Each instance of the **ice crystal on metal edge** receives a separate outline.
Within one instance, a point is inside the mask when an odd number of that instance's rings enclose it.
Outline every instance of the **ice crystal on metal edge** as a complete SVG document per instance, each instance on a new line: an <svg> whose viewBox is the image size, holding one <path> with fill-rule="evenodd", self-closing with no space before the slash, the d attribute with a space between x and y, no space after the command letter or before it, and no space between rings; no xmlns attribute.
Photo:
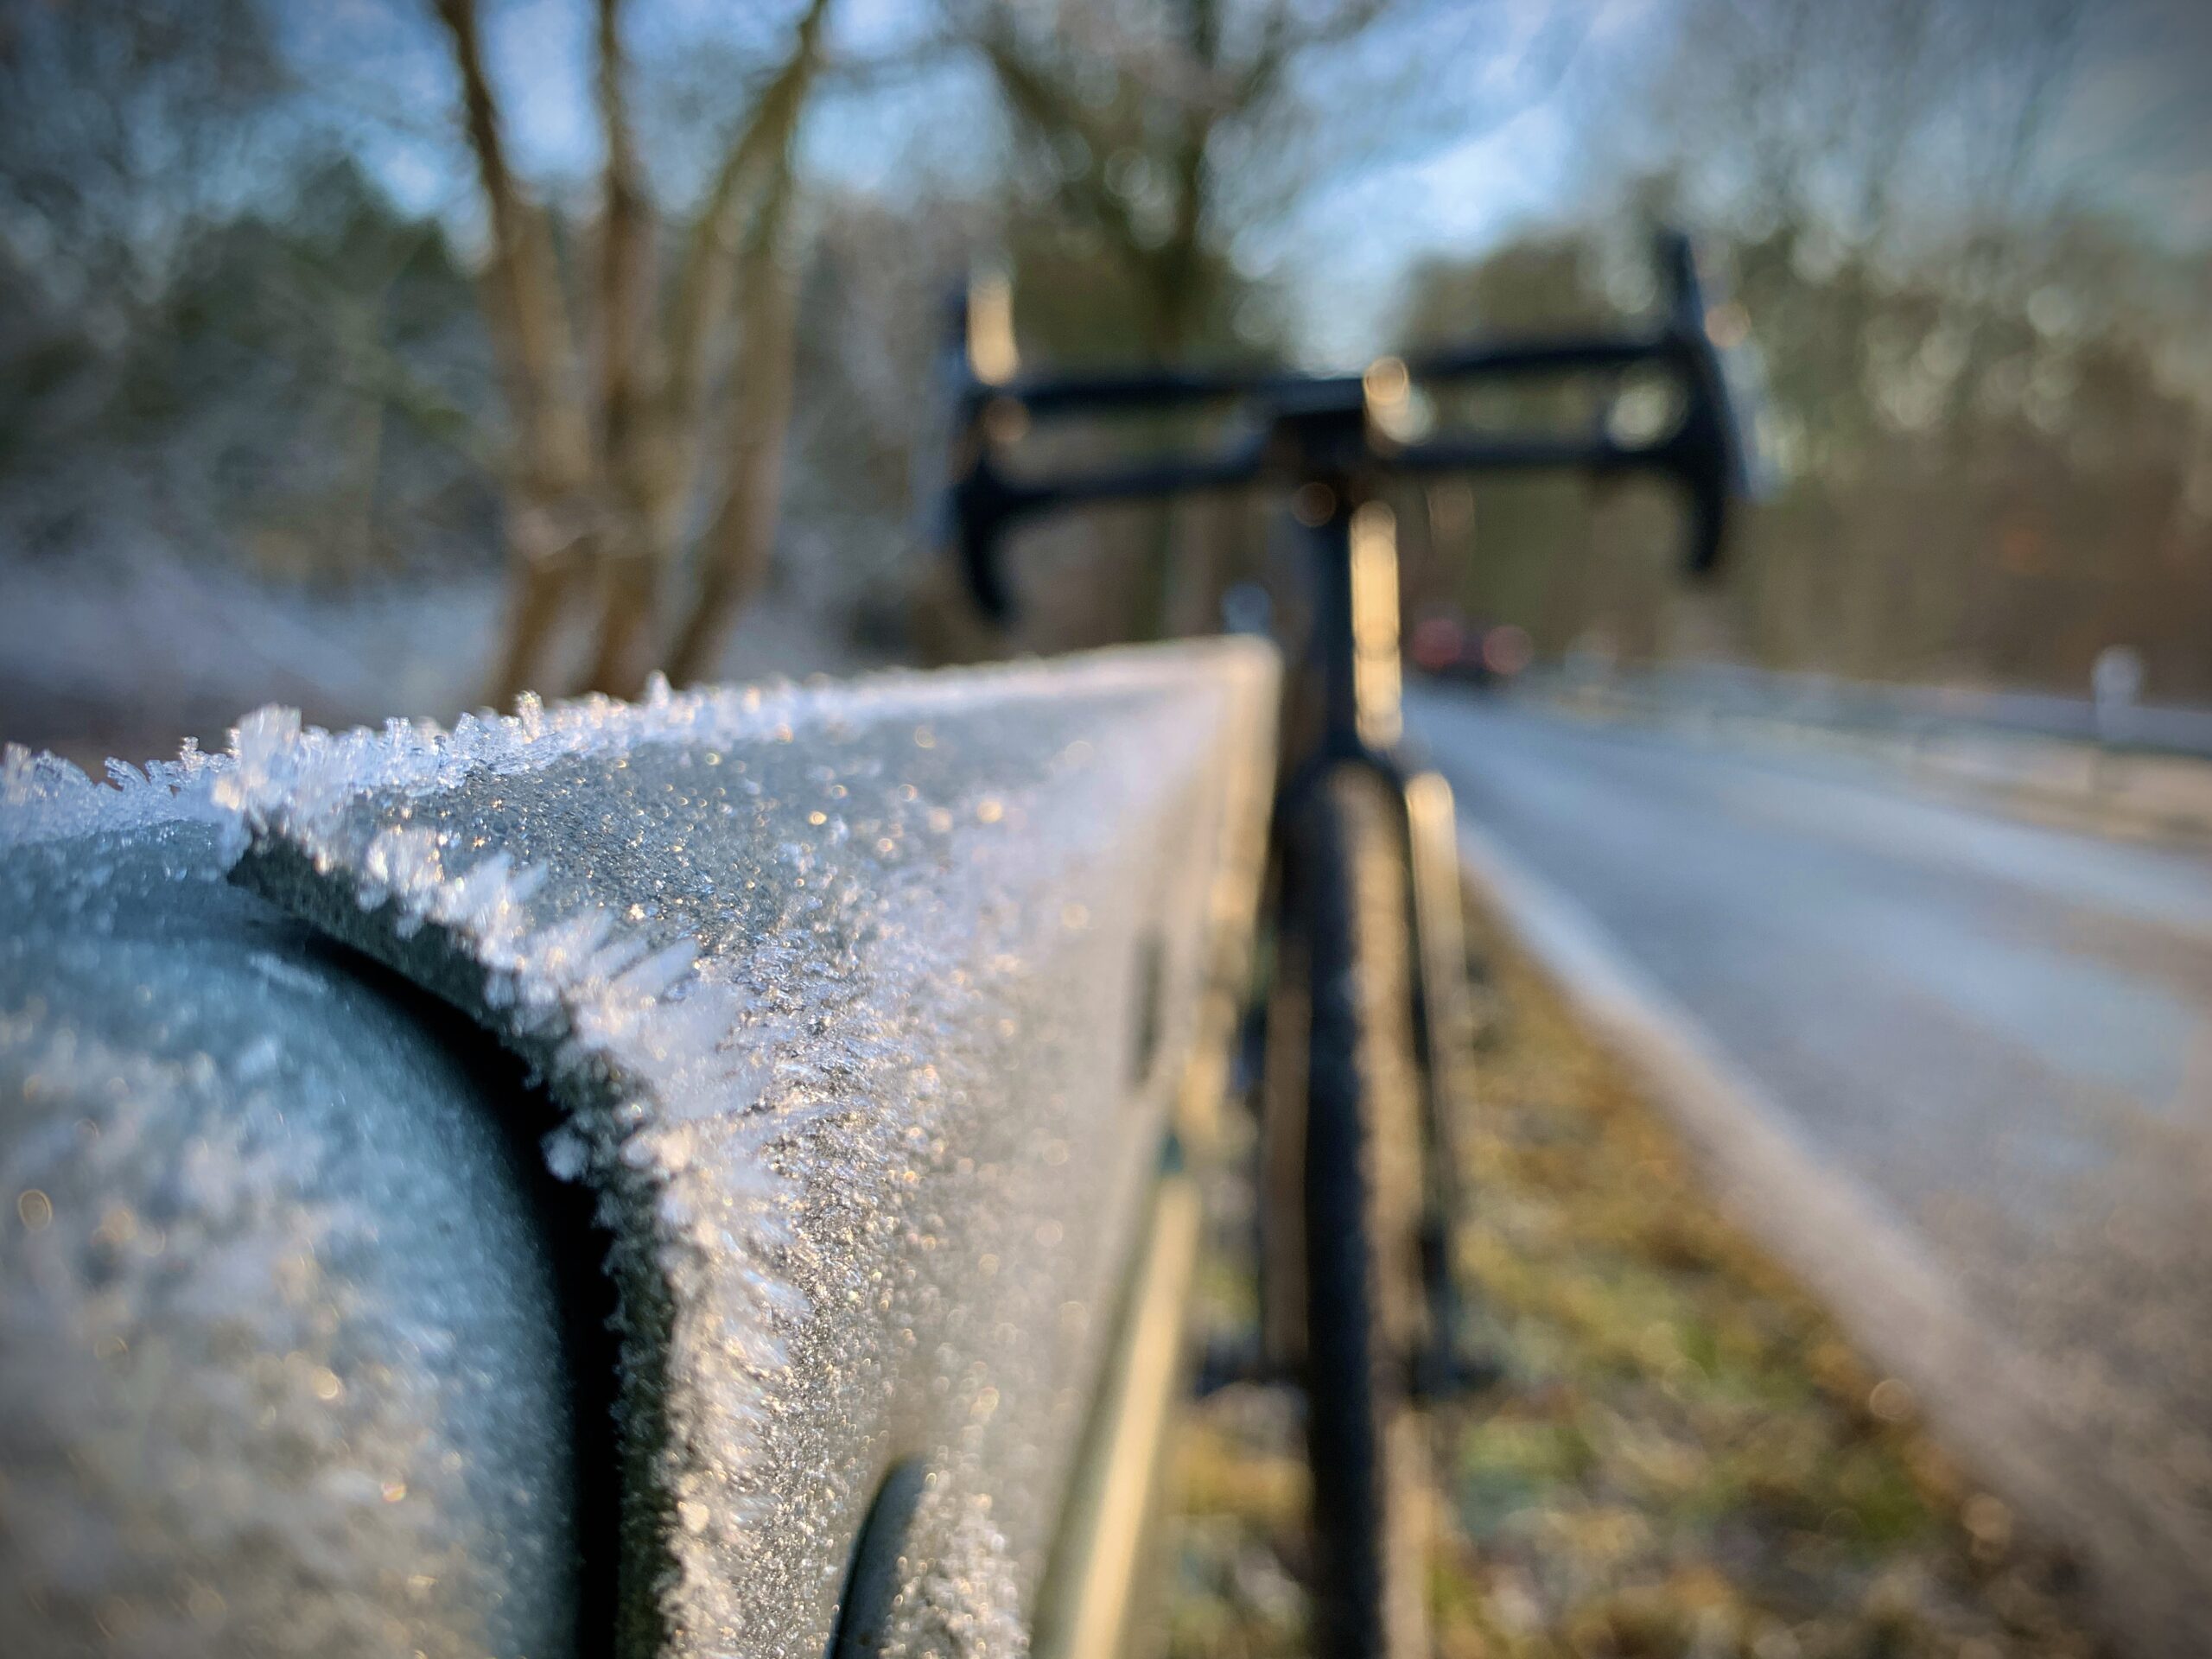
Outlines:
<svg viewBox="0 0 2212 1659"><path fill-rule="evenodd" d="M233 822L232 815L214 803L212 793L214 779L229 768L229 757L207 755L188 738L175 761L150 761L142 769L118 760L108 760L105 783L95 781L73 763L50 753L34 752L15 742L0 748L0 848L67 836L119 831L172 821Z"/></svg>
<svg viewBox="0 0 2212 1659"><path fill-rule="evenodd" d="M828 1634L850 1542L885 1467L918 1456L936 1475L944 1533L920 1552L957 1586L963 1630L1012 1630L1042 1558L1116 1279L1222 925L1248 906L1272 719L1273 657L1251 644L1217 644L841 687L653 695L642 705L526 703L512 717L327 735L274 710L249 719L212 797L254 831L243 874L261 888L473 1008L541 1069L569 1118L545 1146L550 1166L601 1191L624 1300L629 1427L654 1446L650 1586L662 1632L676 1654L818 1655ZM955 1524L988 1508L992 1551ZM979 1634L957 1650L992 1656L1014 1649Z"/></svg>

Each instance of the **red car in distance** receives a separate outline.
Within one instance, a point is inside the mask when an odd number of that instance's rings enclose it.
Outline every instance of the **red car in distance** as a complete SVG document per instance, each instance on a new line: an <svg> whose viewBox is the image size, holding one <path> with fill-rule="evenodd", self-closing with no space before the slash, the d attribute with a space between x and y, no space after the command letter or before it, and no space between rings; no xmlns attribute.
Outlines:
<svg viewBox="0 0 2212 1659"><path fill-rule="evenodd" d="M1515 624L1478 625L1449 614L1431 614L1415 624L1408 639L1407 653L1412 665L1423 674L1489 687L1505 685L1529 666L1534 657L1534 644L1527 630Z"/></svg>

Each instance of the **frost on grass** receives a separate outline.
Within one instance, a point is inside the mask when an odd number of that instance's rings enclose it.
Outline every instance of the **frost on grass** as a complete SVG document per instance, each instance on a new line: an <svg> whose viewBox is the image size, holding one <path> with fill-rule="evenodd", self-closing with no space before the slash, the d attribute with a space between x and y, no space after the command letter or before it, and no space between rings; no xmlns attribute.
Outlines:
<svg viewBox="0 0 2212 1659"><path fill-rule="evenodd" d="M552 1288L532 1247L529 1211L497 1128L466 1108L471 1087L410 1019L310 944L308 931L221 880L232 847L193 780L140 779L143 798L10 758L0 832L0 1649L32 1659L95 1653L171 1659L271 1652L443 1656L562 1650L573 1636L563 1407Z"/></svg>
<svg viewBox="0 0 2212 1659"><path fill-rule="evenodd" d="M912 1650L982 1659L1016 1651L1136 1216L1200 998L1249 916L1272 710L1273 662L1261 647L1228 645L1103 654L1071 666L887 677L849 687L652 696L634 708L595 700L457 724L327 735L274 711L249 720L213 798L251 829L241 878L470 1010L526 1057L565 1112L543 1151L556 1174L593 1184L613 1236L625 1351L624 1429L646 1475L627 1521L626 1628L683 1654L818 1655L828 1635L850 1544L885 1467L912 1456L931 1467L938 1535L920 1541L910 1605L935 1610Z"/></svg>

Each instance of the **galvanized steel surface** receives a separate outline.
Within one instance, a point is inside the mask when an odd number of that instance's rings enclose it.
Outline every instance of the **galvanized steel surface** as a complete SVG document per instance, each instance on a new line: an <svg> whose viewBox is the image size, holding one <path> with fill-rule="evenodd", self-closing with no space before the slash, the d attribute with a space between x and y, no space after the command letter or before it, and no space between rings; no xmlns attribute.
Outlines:
<svg viewBox="0 0 2212 1659"><path fill-rule="evenodd" d="M1200 990L1242 951L1268 795L1275 666L1264 647L1234 644L1104 654L1069 666L890 677L857 685L525 708L515 718L329 737L267 712L243 726L236 760L155 788L179 788L217 867L249 829L238 878L474 1014L540 1071L562 1116L543 1147L556 1173L597 1189L621 1296L625 1422L639 1452L627 1537L624 1644L683 1654L818 1655L828 1639L852 1541L887 1470L912 1458L930 1471L895 1649L967 1655L1017 1652L1174 1090L1196 1038ZM15 764L17 825L71 819L84 803ZM70 889L58 869L31 886Z"/></svg>
<svg viewBox="0 0 2212 1659"><path fill-rule="evenodd" d="M426 742L410 732L327 741L265 719L242 733L239 767L218 790L255 828L247 878L471 1007L542 1068L571 1121L548 1142L556 1167L601 1186L615 1224L632 1430L655 1450L631 1551L653 1566L629 1617L654 1623L674 1653L818 1654L825 1643L851 1541L883 1472L902 1456L926 1463L927 1573L911 1595L916 1649L982 1655L1016 1651L1134 1224L1214 949L1221 896L1249 892L1265 787L1272 659L1258 648L1234 645L1105 655L1082 666L894 679L851 690L668 696L635 709L574 704Z"/></svg>
<svg viewBox="0 0 2212 1659"><path fill-rule="evenodd" d="M195 1655L562 1653L573 1641L569 1437L555 1288L514 1154L476 1077L457 1065L415 1011L276 909L222 880L234 849L199 798L176 801L160 783L121 798L14 756L0 790L0 1649L29 1659L88 1653L181 1659Z"/></svg>

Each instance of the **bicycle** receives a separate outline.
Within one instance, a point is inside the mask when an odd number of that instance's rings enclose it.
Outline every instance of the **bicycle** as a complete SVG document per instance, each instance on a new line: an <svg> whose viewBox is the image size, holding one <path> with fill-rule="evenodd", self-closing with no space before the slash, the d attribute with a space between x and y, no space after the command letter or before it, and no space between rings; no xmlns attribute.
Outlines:
<svg viewBox="0 0 2212 1659"><path fill-rule="evenodd" d="M1450 1115L1468 1033L1456 840L1449 785L1402 757L1395 528L1379 488L1386 478L1570 469L1601 475L1656 472L1683 486L1690 512L1686 563L1700 575L1717 568L1731 504L1751 493L1751 467L1730 377L1688 239L1670 233L1659 248L1668 302L1656 327L1618 334L1474 343L1414 359L1382 359L1359 375L1172 372L1028 378L1016 372L1005 297L970 295L957 310L948 368L955 416L946 526L970 594L986 616L1003 622L1014 607L1004 546L1012 528L1084 506L1270 485L1284 491L1311 561L1312 601L1305 669L1318 698L1318 728L1281 781L1271 830L1272 981L1266 995L1260 1187L1266 1346L1303 1379L1314 1497L1316 1650L1324 1659L1414 1659L1427 1650L1424 1548L1417 1535L1426 1403L1450 1391L1459 1371L1449 1226L1457 1208ZM1619 438L1601 422L1586 434L1417 435L1402 417L1415 388L1583 373L1618 376L1649 365L1671 380L1681 403L1672 426L1644 440ZM1210 450L1055 474L1020 474L1004 464L1022 435L1043 423L1229 405L1252 413L1249 435Z"/></svg>

